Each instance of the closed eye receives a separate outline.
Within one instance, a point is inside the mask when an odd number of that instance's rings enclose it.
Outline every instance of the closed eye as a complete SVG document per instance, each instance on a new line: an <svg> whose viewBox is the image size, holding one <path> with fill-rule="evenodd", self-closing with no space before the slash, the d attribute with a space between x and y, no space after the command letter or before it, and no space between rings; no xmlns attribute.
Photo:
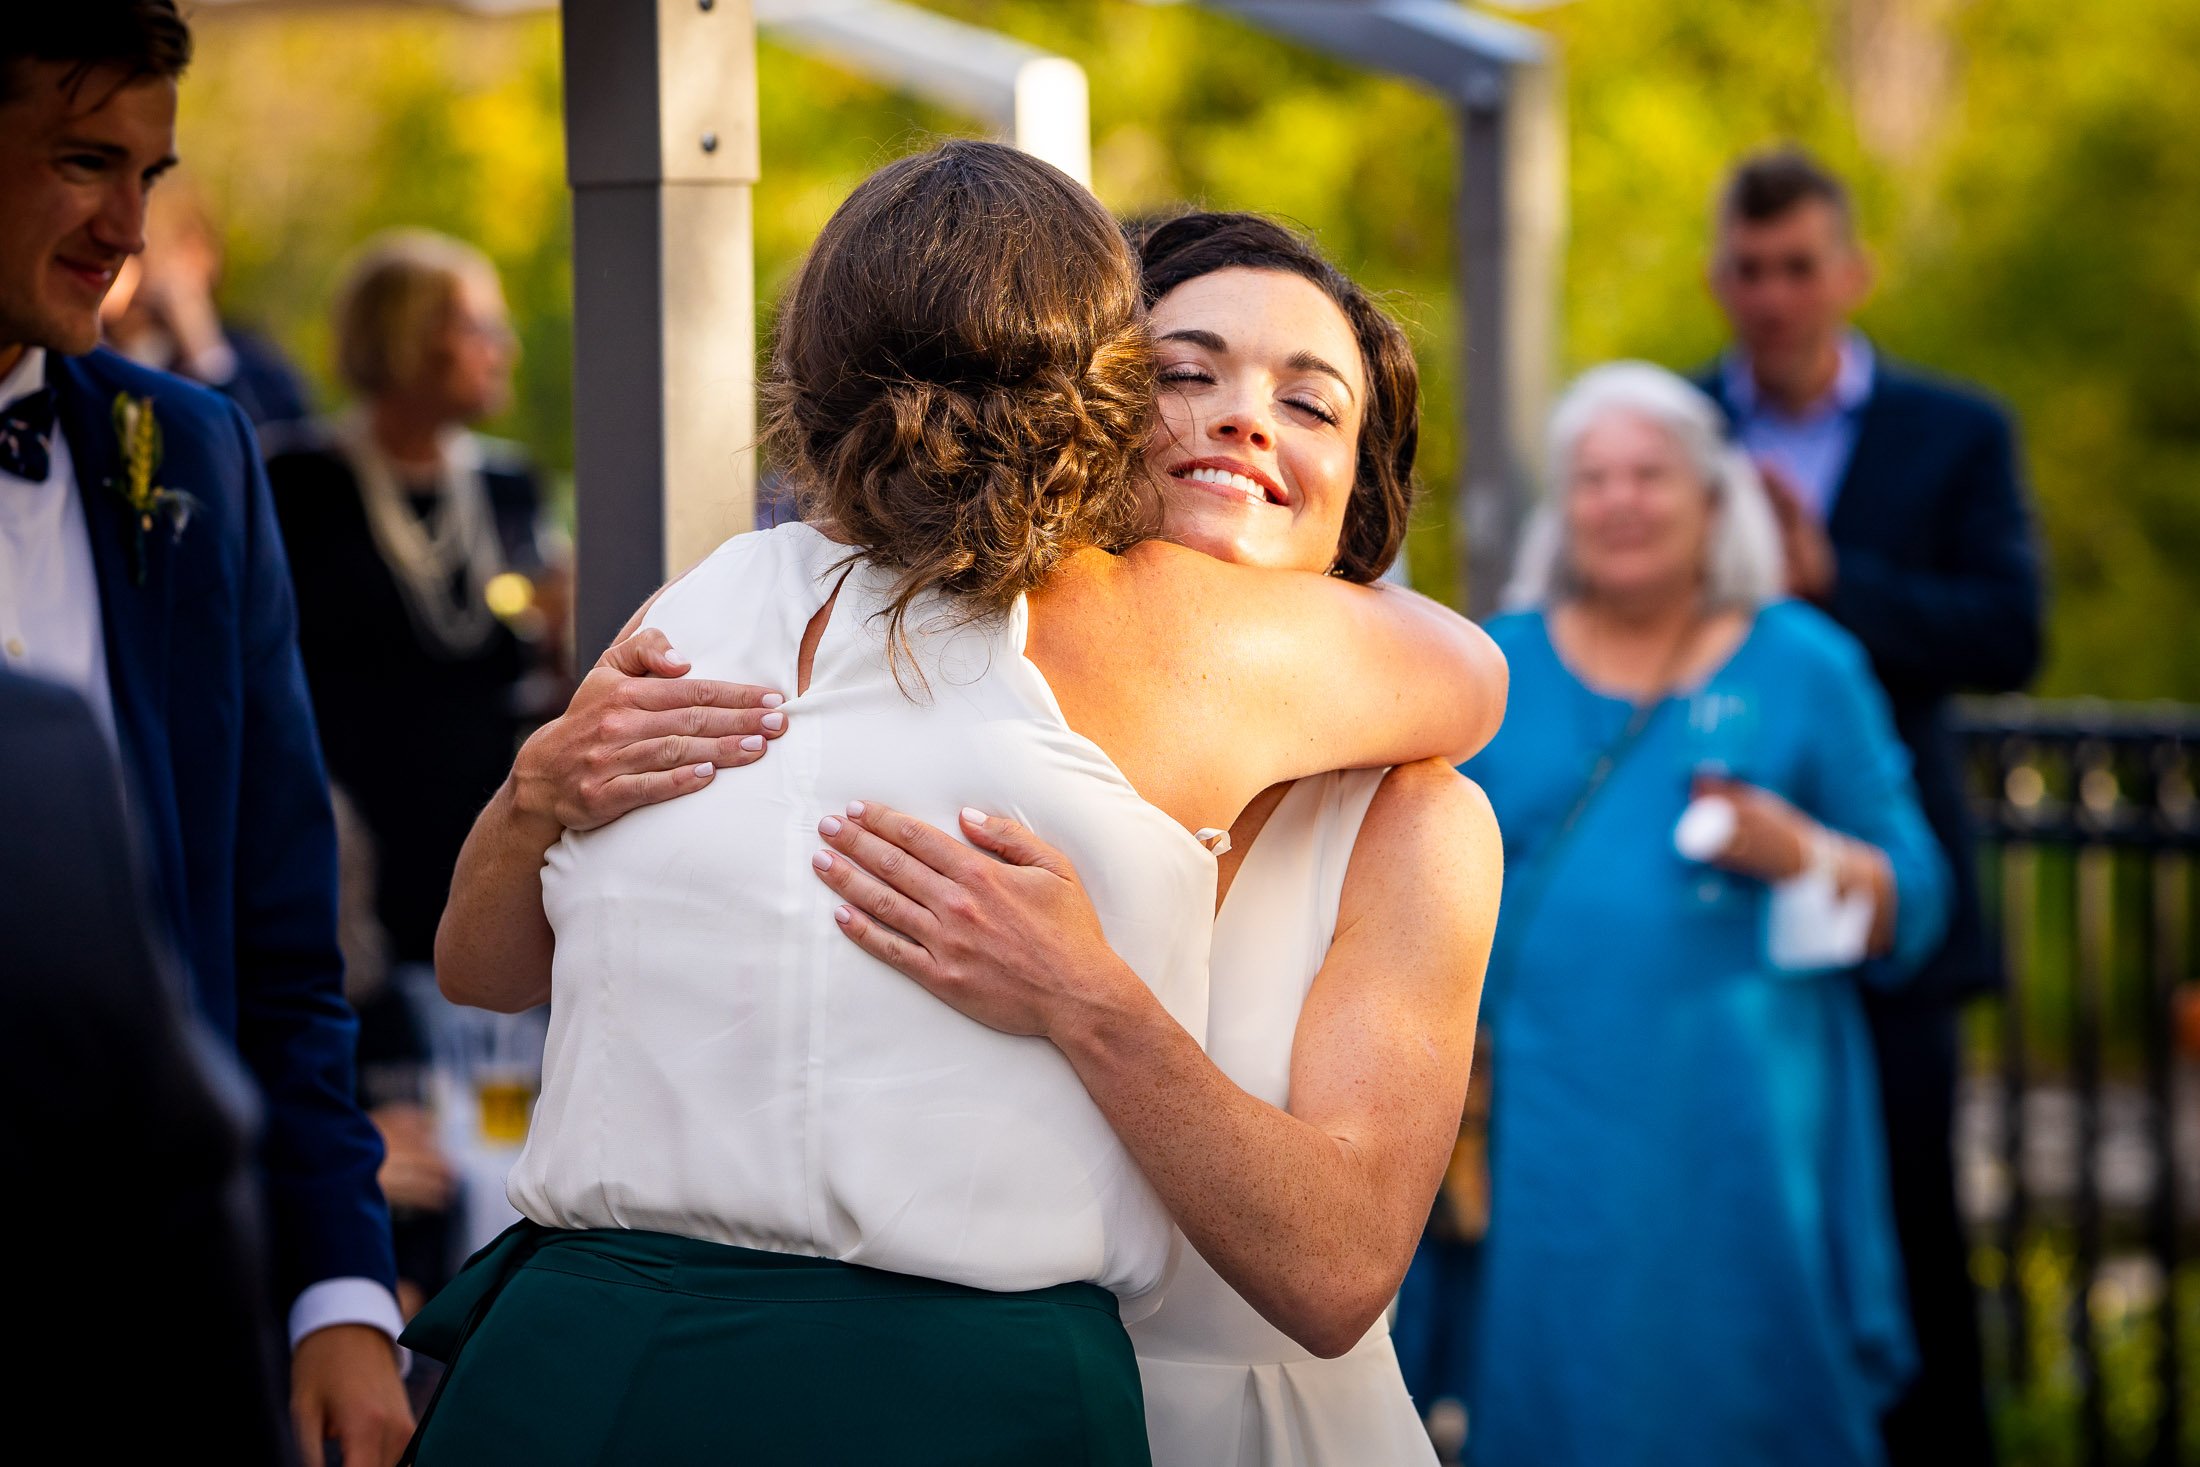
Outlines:
<svg viewBox="0 0 2200 1467"><path fill-rule="evenodd" d="M1211 374L1196 366L1179 366L1163 369L1157 376L1157 381L1164 385L1194 382L1213 386L1215 379Z"/></svg>
<svg viewBox="0 0 2200 1467"><path fill-rule="evenodd" d="M1339 420L1337 416L1318 399L1286 399L1286 404L1310 415L1330 426L1335 426Z"/></svg>

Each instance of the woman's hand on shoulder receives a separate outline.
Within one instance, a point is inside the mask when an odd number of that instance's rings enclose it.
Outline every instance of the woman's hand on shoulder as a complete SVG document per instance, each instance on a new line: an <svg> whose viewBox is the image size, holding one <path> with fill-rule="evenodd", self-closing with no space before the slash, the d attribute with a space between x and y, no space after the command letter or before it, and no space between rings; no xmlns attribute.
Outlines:
<svg viewBox="0 0 2200 1467"><path fill-rule="evenodd" d="M1006 1033L1041 1036L1060 1043L1145 989L1108 944L1091 901L1069 859L1013 820L968 808L960 813L965 843L916 818L875 802L858 802L818 824L825 847L812 860L819 878L843 899L834 916L847 938L972 1019Z"/></svg>
<svg viewBox="0 0 2200 1467"><path fill-rule="evenodd" d="M612 645L579 685L566 712L538 729L522 746L511 776L514 805L521 815L578 831L597 828L638 807L670 800L706 786L717 771L754 763L786 728L782 694L756 686L687 677L689 666L659 629L645 628Z"/></svg>

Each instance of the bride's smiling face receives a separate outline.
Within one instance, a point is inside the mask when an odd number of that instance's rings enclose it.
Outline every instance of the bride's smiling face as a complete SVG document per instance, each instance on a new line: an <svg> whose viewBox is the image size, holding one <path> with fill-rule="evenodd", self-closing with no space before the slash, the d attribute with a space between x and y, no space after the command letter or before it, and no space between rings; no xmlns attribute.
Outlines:
<svg viewBox="0 0 2200 1467"><path fill-rule="evenodd" d="M1163 496L1165 538L1219 558L1262 567L1326 571L1334 563L1354 480L1367 385L1358 342L1344 314L1320 286L1283 271L1232 267L1189 279L1156 302L1149 315L1158 355L1158 426L1145 458Z"/></svg>

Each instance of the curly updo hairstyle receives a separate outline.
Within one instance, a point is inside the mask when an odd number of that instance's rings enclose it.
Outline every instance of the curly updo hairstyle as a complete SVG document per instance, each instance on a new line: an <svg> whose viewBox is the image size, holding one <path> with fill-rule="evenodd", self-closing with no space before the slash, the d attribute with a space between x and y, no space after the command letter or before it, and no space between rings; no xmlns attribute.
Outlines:
<svg viewBox="0 0 2200 1467"><path fill-rule="evenodd" d="M1115 221L1086 189L1050 165L999 143L953 141L886 166L857 187L826 224L783 302L764 396L767 441L793 480L804 519L830 524L872 564L900 571L885 616L898 657L907 612L920 594L937 587L980 611L1004 609L1080 547L1122 550L1150 533L1151 497L1142 492L1142 451L1152 423L1153 366L1135 268Z"/></svg>
<svg viewBox="0 0 2200 1467"><path fill-rule="evenodd" d="M1358 343L1369 388L1358 441L1356 473L1331 574L1361 584L1379 579L1396 557L1404 541L1416 488L1414 474L1419 428L1418 367L1403 328L1355 282L1326 259L1310 239L1279 222L1251 213L1201 211L1131 225L1127 231L1141 264L1143 299L1149 307L1187 281L1228 268L1273 270L1301 276L1323 290L1342 312Z"/></svg>

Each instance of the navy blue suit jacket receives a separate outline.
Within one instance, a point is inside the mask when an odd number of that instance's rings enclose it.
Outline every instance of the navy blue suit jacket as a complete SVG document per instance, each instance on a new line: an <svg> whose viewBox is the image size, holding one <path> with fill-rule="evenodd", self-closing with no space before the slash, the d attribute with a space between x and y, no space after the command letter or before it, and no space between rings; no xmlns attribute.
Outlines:
<svg viewBox="0 0 2200 1467"><path fill-rule="evenodd" d="M1955 887L1949 934L1941 951L1892 1002L1934 1004L2001 984L1999 954L1983 927L1962 771L1947 721L1947 699L1958 690L2015 691L2031 681L2043 654L2043 600L2038 550L2009 420L1997 406L1976 395L1881 359L1827 526L1836 552L1836 586L1827 610L1865 646L1890 699L1898 731L1912 752L1922 804L1954 870ZM1696 380L1731 415L1721 376L1715 368Z"/></svg>
<svg viewBox="0 0 2200 1467"><path fill-rule="evenodd" d="M387 1212L375 1179L383 1147L353 1096L355 1020L344 996L336 927L336 846L328 793L299 657L290 579L255 438L241 410L216 393L104 351L48 361L89 529L119 743L161 905L205 1021L234 1044L266 1107L259 1165L269 1214L275 1302L283 1309L309 1284L338 1276L394 1281ZM119 393L150 399L165 444L153 481L199 502L178 536L161 525L148 535L142 583L132 562L133 519L117 488L124 468L111 413Z"/></svg>

